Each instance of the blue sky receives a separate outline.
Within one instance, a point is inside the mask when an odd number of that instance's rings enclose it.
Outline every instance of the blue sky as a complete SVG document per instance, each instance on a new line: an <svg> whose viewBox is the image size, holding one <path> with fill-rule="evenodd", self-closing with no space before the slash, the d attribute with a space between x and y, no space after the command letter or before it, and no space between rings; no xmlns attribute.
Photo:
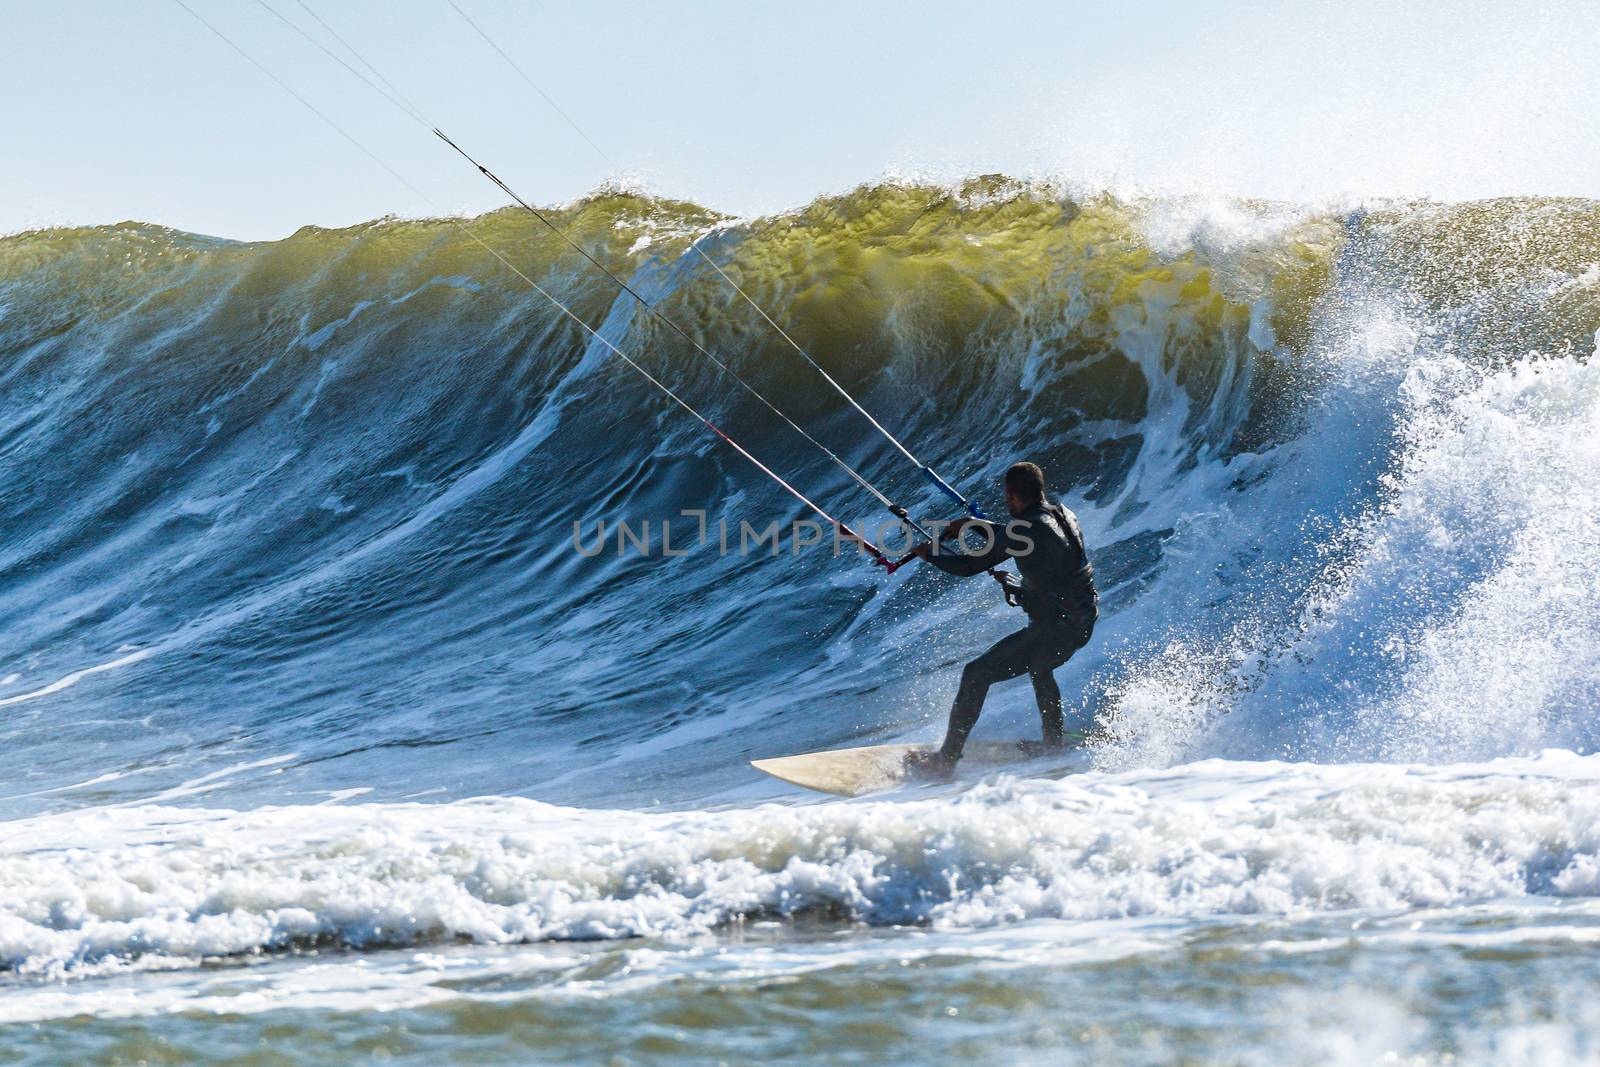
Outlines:
<svg viewBox="0 0 1600 1067"><path fill-rule="evenodd" d="M1520 193L1600 196L1600 64L1590 52L1600 37L1600 3L1539 3L1071 3L578 3L457 0L619 164L603 161L441 0L305 0L425 112L533 201L558 203L618 174L655 191L743 214L775 211L888 174L944 179L992 171L1051 177L1088 187L1318 200L1356 195L1433 195L1452 199ZM38 226L141 219L236 238L278 238L304 224L339 225L387 214L428 215L431 207L369 161L169 0L0 0L0 18L11 46L0 79L9 114L0 180L0 233ZM449 211L487 211L504 198L429 135L276 20L254 0L187 1ZM266 0L286 17L321 33L298 0Z"/></svg>

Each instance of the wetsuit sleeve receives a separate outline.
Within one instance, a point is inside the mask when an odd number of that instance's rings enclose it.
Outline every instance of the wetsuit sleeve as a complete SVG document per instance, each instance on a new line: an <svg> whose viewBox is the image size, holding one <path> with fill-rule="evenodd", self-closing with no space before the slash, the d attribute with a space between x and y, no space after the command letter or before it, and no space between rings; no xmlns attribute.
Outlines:
<svg viewBox="0 0 1600 1067"><path fill-rule="evenodd" d="M926 561L945 572L960 577L973 576L1000 565L1009 557L1008 535L1004 529L979 520L973 520L967 524L967 529L982 530L987 534L988 550L977 554L967 554L957 551L954 545L937 553L930 553Z"/></svg>

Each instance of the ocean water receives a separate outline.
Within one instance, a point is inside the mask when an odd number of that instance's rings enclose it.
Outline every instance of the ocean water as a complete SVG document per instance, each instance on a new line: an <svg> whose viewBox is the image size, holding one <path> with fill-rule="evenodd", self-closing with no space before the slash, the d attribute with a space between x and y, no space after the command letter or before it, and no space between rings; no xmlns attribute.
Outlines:
<svg viewBox="0 0 1600 1067"><path fill-rule="evenodd" d="M1105 734L1084 774L995 774L848 801L802 793L749 769L750 757L939 735L962 662L1020 623L991 587L911 567L889 578L849 552L720 553L715 528L805 519L802 507L483 253L467 226L823 506L870 531L886 516L834 465L526 216L393 221L245 244L133 223L0 237L0 724L10 768L0 784L0 1047L11 1061L671 1063L1590 1063L1600 1056L1600 753L1600 204L1550 199L1314 206L1206 199L1118 199L989 176L953 187L879 183L766 219L730 219L690 203L605 191L554 212L564 228L832 448L920 516L941 514L932 489L688 249L694 239L928 463L994 510L1004 466L1033 457L1083 522L1104 601L1095 640L1058 673L1073 719ZM977 737L1024 737L1038 729L1026 684L994 690ZM615 549L616 523L655 529L651 553ZM685 555L661 552L664 519Z"/></svg>

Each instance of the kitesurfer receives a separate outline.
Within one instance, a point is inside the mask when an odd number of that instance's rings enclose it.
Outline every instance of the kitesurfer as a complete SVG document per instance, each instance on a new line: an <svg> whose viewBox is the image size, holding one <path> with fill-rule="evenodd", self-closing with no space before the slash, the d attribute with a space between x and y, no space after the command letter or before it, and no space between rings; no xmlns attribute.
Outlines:
<svg viewBox="0 0 1600 1067"><path fill-rule="evenodd" d="M914 549L917 555L940 570L964 578L992 570L1011 602L1019 603L1028 616L1028 626L1004 638L965 666L941 748L912 754L907 760L912 769L931 776L947 775L953 769L980 714L987 691L993 683L1029 674L1042 718L1042 751L1058 750L1066 744L1061 696L1053 672L1089 640L1098 616L1098 600L1079 522L1070 510L1047 498L1042 468L1031 462L1018 462L1006 471L1002 484L1011 521L1002 526L979 519L961 519L946 525L942 539L976 531L985 548L974 552L941 550L938 541L925 542ZM1008 559L1015 560L1021 577L993 570Z"/></svg>

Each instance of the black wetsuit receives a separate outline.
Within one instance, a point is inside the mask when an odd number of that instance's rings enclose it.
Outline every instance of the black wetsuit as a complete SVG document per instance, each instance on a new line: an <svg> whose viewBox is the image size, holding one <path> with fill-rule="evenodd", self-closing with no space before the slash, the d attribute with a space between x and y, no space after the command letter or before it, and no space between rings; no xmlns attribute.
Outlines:
<svg viewBox="0 0 1600 1067"><path fill-rule="evenodd" d="M1098 616L1098 600L1080 526L1073 512L1045 499L1003 526L972 520L966 528L989 536L987 551L963 555L950 549L928 556L928 562L953 575L972 577L1014 558L1023 581L1019 599L1030 620L1026 628L1004 638L965 667L941 752L948 760L958 759L981 711L988 688L995 682L1030 674L1041 714L1045 745L1061 745L1065 735L1060 693L1052 672L1088 641Z"/></svg>

